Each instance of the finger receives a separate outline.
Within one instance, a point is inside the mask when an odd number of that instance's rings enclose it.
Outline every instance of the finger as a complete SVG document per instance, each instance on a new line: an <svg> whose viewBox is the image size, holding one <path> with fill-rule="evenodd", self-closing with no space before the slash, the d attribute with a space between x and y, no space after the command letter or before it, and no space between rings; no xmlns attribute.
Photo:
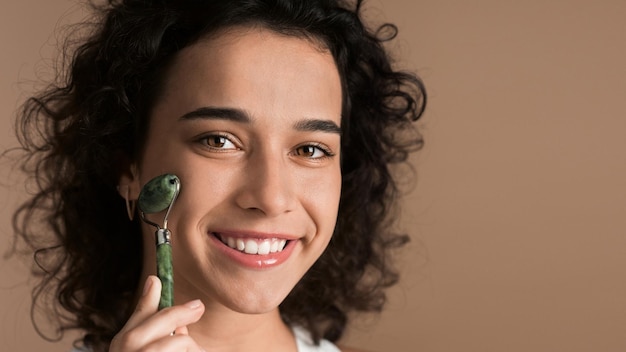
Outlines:
<svg viewBox="0 0 626 352"><path fill-rule="evenodd" d="M122 330L128 330L132 329L151 316L155 314L158 310L158 306L161 290L161 282L155 275L149 275L145 282L142 295L138 302L135 310Z"/></svg>
<svg viewBox="0 0 626 352"><path fill-rule="evenodd" d="M150 344L144 347L146 350L155 351L164 351L197 352L207 352L203 348L196 343L190 336L186 335L173 335L171 336L165 337Z"/></svg>
<svg viewBox="0 0 626 352"><path fill-rule="evenodd" d="M183 327L178 327L174 332L175 334L180 335L188 335L188 331L187 326L181 326Z"/></svg>
<svg viewBox="0 0 626 352"><path fill-rule="evenodd" d="M139 324L128 331L124 331L122 339L128 343L127 347L135 347L144 346L169 336L178 329L198 321L204 312L204 306L201 301L195 300L182 305L175 306L164 309L144 320ZM181 334L181 336L186 336L186 334ZM185 333L186 329L181 330Z"/></svg>

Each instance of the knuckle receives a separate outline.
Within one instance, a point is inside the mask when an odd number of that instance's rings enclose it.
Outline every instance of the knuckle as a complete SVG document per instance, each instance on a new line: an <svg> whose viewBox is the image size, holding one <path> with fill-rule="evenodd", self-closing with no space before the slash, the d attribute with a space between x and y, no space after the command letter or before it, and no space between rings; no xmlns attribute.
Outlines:
<svg viewBox="0 0 626 352"><path fill-rule="evenodd" d="M136 344L137 342L141 340L141 336L138 332L134 330L129 330L131 331L126 332L121 338L123 345L124 346L132 346Z"/></svg>
<svg viewBox="0 0 626 352"><path fill-rule="evenodd" d="M110 348L110 352L117 351L125 351L127 348L130 342L127 334L120 332L119 334L115 335L111 341Z"/></svg>
<svg viewBox="0 0 626 352"><path fill-rule="evenodd" d="M144 338L141 333L134 330L131 330L124 333L115 336L112 341L112 346L114 342L119 351L124 352L134 350L143 344L143 340Z"/></svg>

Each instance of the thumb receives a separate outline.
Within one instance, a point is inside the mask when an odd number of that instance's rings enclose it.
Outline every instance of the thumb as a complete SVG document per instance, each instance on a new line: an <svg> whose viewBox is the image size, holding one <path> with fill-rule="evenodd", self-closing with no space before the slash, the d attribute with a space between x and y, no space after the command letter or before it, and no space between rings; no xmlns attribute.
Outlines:
<svg viewBox="0 0 626 352"><path fill-rule="evenodd" d="M146 279L141 297L138 302L135 310L122 330L128 330L133 328L157 312L161 293L161 283L157 276L151 275Z"/></svg>

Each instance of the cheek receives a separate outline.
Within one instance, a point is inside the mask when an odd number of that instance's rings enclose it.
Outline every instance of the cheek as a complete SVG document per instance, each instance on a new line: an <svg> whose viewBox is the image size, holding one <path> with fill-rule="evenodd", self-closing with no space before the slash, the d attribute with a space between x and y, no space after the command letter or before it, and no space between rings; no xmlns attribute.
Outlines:
<svg viewBox="0 0 626 352"><path fill-rule="evenodd" d="M181 180L181 190L178 201L172 214L174 219L187 219L184 223L201 225L198 223L208 212L212 212L217 207L225 204L234 186L233 181L235 178L232 171L224 168L212 167L206 163L197 163L190 159L181 158L179 164L173 168Z"/></svg>
<svg viewBox="0 0 626 352"><path fill-rule="evenodd" d="M341 192L341 175L338 170L323 178L324 182L311 182L306 188L306 198L305 205L318 227L318 231L330 237L334 229L337 218L339 204Z"/></svg>

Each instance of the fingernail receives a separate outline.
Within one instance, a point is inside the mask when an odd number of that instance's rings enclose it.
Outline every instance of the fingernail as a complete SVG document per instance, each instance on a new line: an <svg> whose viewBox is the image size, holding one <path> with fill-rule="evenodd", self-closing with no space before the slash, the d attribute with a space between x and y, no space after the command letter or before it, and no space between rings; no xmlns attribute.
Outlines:
<svg viewBox="0 0 626 352"><path fill-rule="evenodd" d="M186 307L190 309L196 309L200 307L201 305L201 301L197 299L192 301L191 301L185 304Z"/></svg>
<svg viewBox="0 0 626 352"><path fill-rule="evenodd" d="M148 292L152 285L152 279L149 277L148 277L144 285L144 287L143 291L142 296L145 296Z"/></svg>

